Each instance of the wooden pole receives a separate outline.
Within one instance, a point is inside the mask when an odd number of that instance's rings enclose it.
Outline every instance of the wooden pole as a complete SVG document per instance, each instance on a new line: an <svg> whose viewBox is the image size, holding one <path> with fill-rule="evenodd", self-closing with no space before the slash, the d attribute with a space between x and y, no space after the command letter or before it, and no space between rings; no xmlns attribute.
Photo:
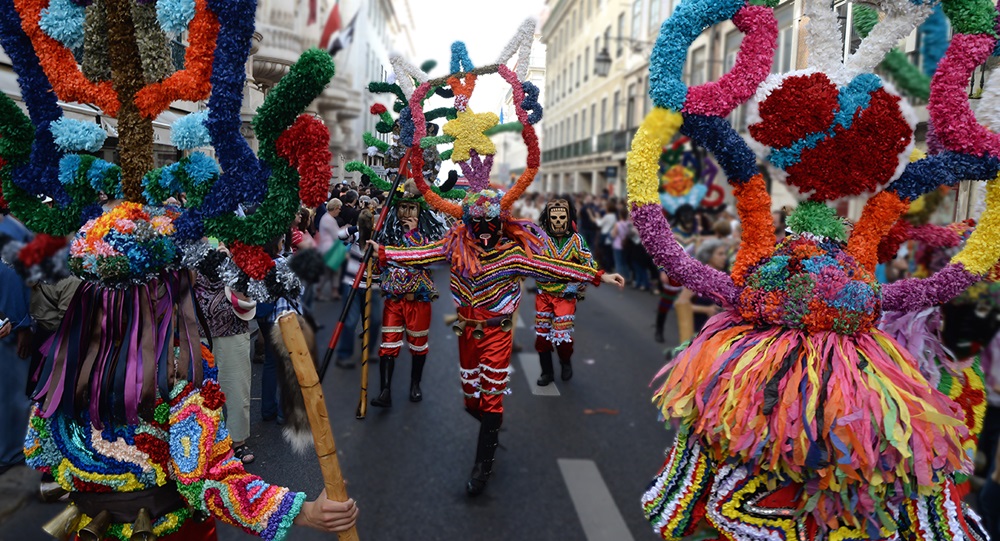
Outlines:
<svg viewBox="0 0 1000 541"><path fill-rule="evenodd" d="M286 312L280 316L278 321L286 348L289 352L303 395L305 405L328 498L335 501L348 501L348 496L336 452L336 447L319 378L297 318L295 312ZM357 529L353 527L349 530L338 533L338 540L343 541L358 541Z"/></svg>
<svg viewBox="0 0 1000 541"><path fill-rule="evenodd" d="M363 334L362 341L361 386L359 405L356 414L356 418L360 420L364 419L366 415L367 407L368 384L369 378L369 353L370 339L369 334L371 310L372 288L372 273L369 271L366 281L366 288L364 309L362 323Z"/></svg>

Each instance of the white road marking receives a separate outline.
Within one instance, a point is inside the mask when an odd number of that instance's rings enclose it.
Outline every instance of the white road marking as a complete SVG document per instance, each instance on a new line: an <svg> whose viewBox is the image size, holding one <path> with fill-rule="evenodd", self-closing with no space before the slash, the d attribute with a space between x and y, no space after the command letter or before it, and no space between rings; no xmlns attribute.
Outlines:
<svg viewBox="0 0 1000 541"><path fill-rule="evenodd" d="M518 357L522 370L526 377L530 388L534 395L545 396L560 396L560 393L554 382L544 387L537 386L536 382L541 373L541 368L539 362L537 353L519 353Z"/></svg>
<svg viewBox="0 0 1000 541"><path fill-rule="evenodd" d="M557 461L577 513L588 541L630 541L634 540L594 461L590 460L561 458Z"/></svg>
<svg viewBox="0 0 1000 541"><path fill-rule="evenodd" d="M516 316L515 327L516 328L521 329L525 328L524 317L519 313L517 318Z"/></svg>

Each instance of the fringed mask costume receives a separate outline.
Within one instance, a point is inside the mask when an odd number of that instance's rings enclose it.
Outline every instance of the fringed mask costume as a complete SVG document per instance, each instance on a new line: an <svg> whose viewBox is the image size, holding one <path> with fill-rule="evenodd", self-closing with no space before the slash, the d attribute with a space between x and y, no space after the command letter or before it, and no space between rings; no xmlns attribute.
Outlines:
<svg viewBox="0 0 1000 541"><path fill-rule="evenodd" d="M977 230L944 268L930 277L879 285L874 276L879 241L918 195L961 180L993 180L997 175L1000 137L977 124L970 110L966 89L972 70L994 51L996 9L992 4L958 1L944 4L956 36L934 75L928 110L942 148L911 162L915 116L889 83L870 72L890 49L933 11L933 4L886 0L876 3L885 16L845 61L836 12L822 1L806 1L808 68L769 76L778 31L769 3L734 0L687 0L664 23L651 58L650 95L655 106L638 130L627 161L631 212L644 244L658 266L698 295L712 297L725 308L660 372L665 381L653 398L664 417L678 424L677 438L662 469L642 498L645 513L663 539L679 539L693 532L704 519L730 539L983 539L980 526L955 489L955 474L969 472L972 441L961 406L929 385L910 354L875 325L883 311L916 311L949 300L981 278L1000 257L997 183L988 183L987 209ZM678 131L714 154L728 177L744 229L731 274L709 269L690 258L672 236L659 202L657 157ZM704 28L729 17L744 35L735 67L718 81L689 89L681 80L687 46ZM791 233L777 246L767 191L754 154L725 118L750 98L750 133L769 163L785 172L787 183L809 197L787 221ZM850 233L826 202L875 190Z"/></svg>
<svg viewBox="0 0 1000 541"><path fill-rule="evenodd" d="M300 204L315 206L325 201L330 175L329 134L323 122L301 113L322 91L335 71L328 53L309 50L269 94L253 120L260 146L259 160L240 133L240 110L256 4L253 0L205 0L155 3L130 0L56 1L0 0L0 44L13 63L30 119L8 98L0 95L0 175L3 199L12 213L38 234L17 256L29 276L51 258L67 257L71 271L83 280L57 332L43 347L44 361L35 374L32 396L37 402L24 446L29 465L52 474L74 502L60 528L71 534L84 527L99 538L129 539L142 523L146 534L194 539L214 537L214 522L190 522L192 515L211 516L269 540L285 536L306 497L247 474L232 453L211 353L199 340L200 319L192 287L194 270L222 278L231 288L262 301L283 295L297 295L300 287L293 274L266 255L261 246L285 232ZM172 128L173 144L184 151L212 145L219 162L197 151L170 165L154 169L152 121L176 100L208 101L209 109L182 118ZM90 155L103 145L105 134L101 126L65 118L56 100L92 104L117 121L120 162L114 165ZM174 69L167 35L187 35L183 69ZM215 237L231 248L232 260L210 249L204 237Z"/></svg>
<svg viewBox="0 0 1000 541"><path fill-rule="evenodd" d="M542 109L537 100L539 89L525 80L535 23L527 20L494 64L474 67L462 41L452 45L451 75L434 79L399 57L392 60L402 92L408 97L408 108L400 115L404 134L412 133L409 172L429 205L459 221L441 240L421 246L381 247L379 260L382 266L420 267L443 262L451 267L451 291L459 313L454 329L459 336L460 372L467 411L481 421L475 464L467 488L469 495L481 494L490 475L502 420L503 397L508 391L512 342L510 315L519 307L521 276L552 280L600 282L601 274L588 267L543 256L545 234L532 224L513 220L509 208L531 183L539 168L540 152L534 126L541 118ZM441 155L459 164L470 184L470 191L460 205L443 199L422 177L423 158L419 148L435 144L453 144ZM510 193L487 188L496 148L488 136L501 131L520 131L528 150L527 166ZM513 92L517 121L500 125L494 113L475 113L468 104L478 78L498 75ZM428 115L424 111L424 100L442 88L449 89L454 99L453 111L442 130L444 135L432 137L427 134ZM505 64L516 52L518 59L513 71Z"/></svg>
<svg viewBox="0 0 1000 541"><path fill-rule="evenodd" d="M547 387L554 379L553 351L557 352L561 369L561 380L566 381L572 378L573 331L575 324L576 305L578 300L583 298L586 283L568 283L561 281L538 280L535 301L535 321L536 337L535 348L539 355L541 374L536 384ZM574 206L569 199L554 199L547 203L539 220L548 237L545 254L552 258L575 263L596 269L597 265L584 239L576 230L576 214Z"/></svg>

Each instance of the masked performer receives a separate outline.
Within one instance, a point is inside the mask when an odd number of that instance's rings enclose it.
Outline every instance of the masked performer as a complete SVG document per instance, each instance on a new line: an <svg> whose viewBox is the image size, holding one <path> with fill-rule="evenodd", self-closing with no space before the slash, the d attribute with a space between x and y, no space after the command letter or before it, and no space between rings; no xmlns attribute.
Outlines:
<svg viewBox="0 0 1000 541"><path fill-rule="evenodd" d="M382 343L379 351L380 393L371 403L378 407L390 407L392 402L390 389L395 363L403 344L404 331L412 358L409 400L416 403L423 399L420 384L428 350L428 337L431 318L431 303L438 296L430 270L426 269L388 266L382 270L381 288L385 298L382 322ZM383 230L382 243L393 246L418 247L440 239L444 234L447 226L433 213L423 207L423 199L414 182L410 180L405 183L402 191L395 196L395 212L390 212Z"/></svg>
<svg viewBox="0 0 1000 541"><path fill-rule="evenodd" d="M583 293L586 284L539 280L537 284L537 294L535 304L536 351L538 352L541 366L541 374L536 384L547 387L554 379L553 350L557 352L561 368L561 380L568 381L572 376L573 334L577 300ZM546 204L539 222L548 235L545 255L552 258L575 263L597 269L596 264L584 239L575 230L575 209L568 199L555 199Z"/></svg>
<svg viewBox="0 0 1000 541"><path fill-rule="evenodd" d="M623 279L588 267L542 255L545 235L532 224L511 219L510 208L537 173L540 153L533 126L541 117L541 107L537 102L538 88L525 80L535 21L526 21L498 63L474 69L476 73L456 74L434 80L402 59L394 58L398 81L412 83L403 89L409 97L410 116L413 122L412 140L404 141L418 151L409 171L430 206L460 220L442 240L420 247L379 247L379 264L422 268L439 262L451 265L451 291L459 313L454 329L458 334L462 387L467 411L481 422L476 457L467 491L472 497L482 493L493 470L494 458L503 417L503 396L507 391L513 340L511 315L520 306L520 278L525 276L543 280L623 284ZM497 73L511 86L522 136L528 147L528 166L510 193L487 188L495 148L485 132L497 128L498 118L492 113L476 114L467 106L477 78ZM450 87L454 93L456 114L442 129L454 146L448 152L470 181L470 192L460 205L441 199L421 177L422 157L419 150L427 134L427 122L423 112L423 100L439 87ZM461 41L452 45L454 67L470 73L474 68ZM519 50L515 71L504 64ZM412 80L420 83L414 90Z"/></svg>
<svg viewBox="0 0 1000 541"><path fill-rule="evenodd" d="M950 299L984 276L999 259L1000 190L996 181L988 184L987 208L979 228L944 268L925 280L908 279L882 286L874 278L878 244L913 199L946 183L997 178L997 136L977 124L969 106L967 86L974 67L988 58L995 44L995 5L960 1L948 9L955 36L934 77L928 112L944 152L909 163L916 117L889 85L871 72L893 45L930 13L932 6L892 0L877 2L886 17L845 61L836 12L822 1L806 1L808 68L770 76L778 26L768 5L712 0L685 0L664 24L652 56L650 94L655 106L634 137L628 160L629 197L643 242L659 266L693 292L715 299L724 307L662 371L665 380L653 399L664 417L676 421L677 437L662 468L641 499L654 531L666 539L682 539L706 520L725 538L737 541L839 539L985 539L977 519L960 499L954 476L971 468L970 436L959 404L927 384L910 354L875 325L883 311L915 312ZM726 172L744 230L730 275L695 262L672 237L657 198L656 159L678 130L713 153ZM718 82L688 89L681 81L686 47L704 28L729 17L745 35L735 68ZM748 132L767 149L769 162L787 173L786 183L809 196L786 221L790 232L777 244L765 183L753 152L725 118L753 95ZM828 202L875 191L849 233Z"/></svg>
<svg viewBox="0 0 1000 541"><path fill-rule="evenodd" d="M246 471L233 452L223 416L224 396L216 383L212 354L199 340L199 327L207 329L195 300L193 270L216 276L232 289L262 302L299 293L299 284L286 265L274 264L261 246L287 231L300 202L312 207L324 201L330 176L329 132L320 121L301 113L322 91L335 71L325 51L308 51L266 98L253 121L262 156L258 160L239 131L246 61L253 38L254 0L199 0L186 17L157 18L157 4L102 0L50 10L47 3L0 0L0 44L12 61L30 118L7 96L0 96L0 177L9 210L36 233L36 239L7 261L34 279L68 256L69 269L82 280L53 336L42 348L42 361L28 387L35 403L25 441L25 455L30 466L51 474L73 502L46 530L64 539L79 533L83 539L216 539L216 518L265 539L283 539L295 523L330 531L351 528L357 512L352 502L306 501L305 494L269 484ZM182 151L212 145L220 163L197 151L174 164L154 169L152 121L175 100L199 101L209 99L210 112L187 116L172 127L173 143ZM103 145L105 132L97 125L64 118L56 99L93 104L118 120L119 165L92 157ZM174 72L167 35L187 35L185 69ZM231 248L232 260L212 252L205 236L215 237ZM102 209L102 196L115 200ZM164 202L184 199L184 207ZM73 238L66 256L66 237Z"/></svg>

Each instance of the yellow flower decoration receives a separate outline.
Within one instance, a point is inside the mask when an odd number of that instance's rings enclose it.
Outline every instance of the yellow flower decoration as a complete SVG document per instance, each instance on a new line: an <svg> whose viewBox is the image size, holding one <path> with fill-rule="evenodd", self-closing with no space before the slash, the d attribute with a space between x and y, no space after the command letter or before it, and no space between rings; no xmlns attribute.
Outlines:
<svg viewBox="0 0 1000 541"><path fill-rule="evenodd" d="M493 113L475 113L470 109L457 112L457 118L446 123L443 128L444 133L456 138L451 159L455 162L466 161L470 159L470 150L474 149L481 155L494 155L496 151L495 145L484 132L500 123L497 115Z"/></svg>
<svg viewBox="0 0 1000 541"><path fill-rule="evenodd" d="M636 205L659 203L659 159L663 148L675 135L683 123L683 115L657 106L646 117L633 139L632 150L628 153L626 165L629 202Z"/></svg>
<svg viewBox="0 0 1000 541"><path fill-rule="evenodd" d="M982 216L979 224L966 243L965 247L960 253L953 257L952 262L962 263L967 270L975 274L984 275L995 265L1000 257L1000 202L1000 176L995 180L991 181L987 184L986 209Z"/></svg>

